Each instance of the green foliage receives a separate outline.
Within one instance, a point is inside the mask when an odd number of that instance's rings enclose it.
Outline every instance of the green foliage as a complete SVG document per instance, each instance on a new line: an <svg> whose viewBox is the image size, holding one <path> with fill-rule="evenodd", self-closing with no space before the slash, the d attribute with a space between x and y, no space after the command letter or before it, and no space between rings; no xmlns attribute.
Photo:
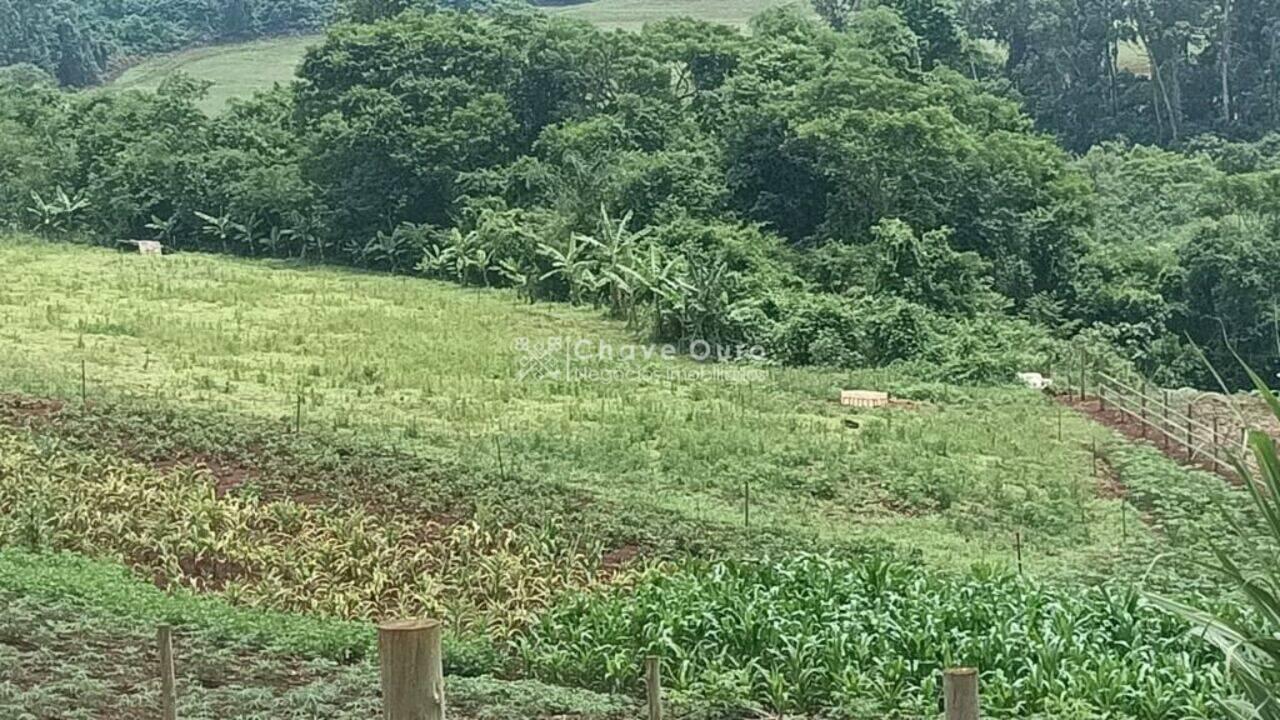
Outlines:
<svg viewBox="0 0 1280 720"><path fill-rule="evenodd" d="M0 550L0 587L6 593L73 604L152 626L163 623L196 628L212 639L237 641L279 652L342 660L348 660L371 656L375 647L373 627L356 623L234 608L215 598L180 591L167 593L132 577L125 568L67 553L37 553L10 547Z"/></svg>
<svg viewBox="0 0 1280 720"><path fill-rule="evenodd" d="M1080 316L1163 383L1210 387L1216 384L1195 347L1202 348L1232 387L1249 387L1249 381L1232 354L1236 353L1267 376L1276 374L1276 288L1264 259L1274 255L1280 211L1275 202L1277 177L1262 158L1266 146L1228 148L1219 143L1203 143L1208 149L1194 157L1152 148L1105 145L1093 149L1080 163L1097 190L1098 220L1076 278L1075 302ZM1228 173L1223 167L1261 168Z"/></svg>
<svg viewBox="0 0 1280 720"><path fill-rule="evenodd" d="M524 637L520 649L525 667L542 678L615 691L635 690L638 680L634 669L645 654L658 654L664 658L664 683L678 697L711 704L725 703L772 713L801 714L823 709L837 717L930 716L935 713L942 668L960 666L980 667L984 712L1025 717L1220 717L1213 700L1229 690L1210 653L1185 635L1186 625L1152 607L1130 589L1110 585L1066 592L984 568L962 577L951 577L883 559L850 560L802 555L784 560L696 564L654 571L635 588L583 596L554 608Z"/></svg>
<svg viewBox="0 0 1280 720"><path fill-rule="evenodd" d="M482 13L426 8L337 27L306 56L297 85L264 93L212 119L199 112L207 85L178 74L155 95L66 96L20 75L1 85L0 217L48 236L75 230L109 243L157 236L171 248L310 259L399 273L416 272L468 284L516 287L525 298L589 305L626 319L637 334L686 348L696 341L757 346L777 360L857 367L933 362L938 376L973 382L1006 381L1022 362L1086 327L1165 383L1202 383L1187 337L1220 359L1233 344L1265 372L1274 356L1274 288L1250 273L1219 269L1265 250L1276 225L1274 147L1200 139L1196 158L1111 143L1074 164L1010 101L969 76L982 68L956 18L981 15L943 3L903 2L854 9L841 33L791 9L759 16L751 37L693 19L664 21L635 34L607 34L587 25L507 6Z"/></svg>
<svg viewBox="0 0 1280 720"><path fill-rule="evenodd" d="M420 271L466 283L517 286L525 297L604 307L644 334L685 347L694 342L756 345L797 362L812 354L791 348L784 307L828 302L805 296L824 291L848 295L842 314L870 313L859 321L871 349L829 346L846 331L827 332L817 361L850 366L922 359L929 333L950 334L949 316L1000 315L1006 304L987 287L1017 302L1061 287L1072 262L1078 199L1061 156L1033 137L1014 107L944 69L927 74L878 49L864 31L838 36L799 14L765 16L751 38L695 21L668 21L634 35L611 34L527 11L495 10L485 14L433 10L339 27L307 55L297 87L265 93L211 120L197 110L208 87L183 75L172 76L154 97L131 94L70 97L9 87L11 142L16 192L4 214L47 233L76 228L107 242L157 236L172 248L311 258L397 272ZM849 246L849 256L823 272L844 279L814 289L810 269L827 263L812 247ZM60 188L81 204L73 213L25 212L32 191L47 201ZM55 149L33 162L27 151L50 138ZM847 264L866 257L869 274ZM787 81L763 94L779 72ZM885 231L899 218L910 230Z"/></svg>

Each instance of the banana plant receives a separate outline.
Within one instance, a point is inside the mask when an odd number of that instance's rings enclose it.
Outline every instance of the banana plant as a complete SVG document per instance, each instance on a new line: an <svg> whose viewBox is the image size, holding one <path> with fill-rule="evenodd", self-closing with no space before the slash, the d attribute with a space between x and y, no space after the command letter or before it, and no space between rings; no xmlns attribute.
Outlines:
<svg viewBox="0 0 1280 720"><path fill-rule="evenodd" d="M91 206L90 202L78 193L73 197L68 195L62 188L57 187L53 199L46 201L38 192L32 191L32 205L28 207L28 212L34 216L37 232L46 235L71 229L76 215Z"/></svg>
<svg viewBox="0 0 1280 720"><path fill-rule="evenodd" d="M523 258L516 259L506 258L499 261L494 269L509 283L516 288L517 295L532 303L534 300L534 295L536 287L536 268L531 267Z"/></svg>
<svg viewBox="0 0 1280 720"><path fill-rule="evenodd" d="M256 256L257 252L257 246L264 241L258 239L257 232L257 228L259 221L256 214L251 214L245 223L236 225L241 244L246 247L250 256Z"/></svg>
<svg viewBox="0 0 1280 720"><path fill-rule="evenodd" d="M164 219L152 214L150 221L145 224L145 228L151 231L155 240L167 245L173 244L180 221L179 217L176 213Z"/></svg>
<svg viewBox="0 0 1280 720"><path fill-rule="evenodd" d="M329 244L324 235L324 224L323 220L314 216L295 211L290 213L286 219L291 229L291 237L298 243L300 256L305 260L309 252L314 249L318 259L322 263L326 260L325 251Z"/></svg>
<svg viewBox="0 0 1280 720"><path fill-rule="evenodd" d="M452 245L440 245L438 246L429 246L424 249L423 258L418 262L417 270L429 276L447 276L455 264L455 257L458 249Z"/></svg>
<svg viewBox="0 0 1280 720"><path fill-rule="evenodd" d="M245 231L245 227L233 221L229 215L223 215L215 216L197 211L192 213L204 223L201 229L203 235L217 241L222 252L229 252L230 242L238 235L242 235Z"/></svg>
<svg viewBox="0 0 1280 720"><path fill-rule="evenodd" d="M544 281L554 278L559 279L566 287L572 304L581 304L584 291L589 290L594 284L595 272L598 264L596 260L589 255L594 239L577 234L572 234L563 250L544 243L539 244L538 253L549 261L551 269L541 275L540 280Z"/></svg>
<svg viewBox="0 0 1280 720"><path fill-rule="evenodd" d="M284 229L273 225L270 229L267 235L263 236L260 241L267 250L268 254L274 257L280 252L281 248L286 248L289 242L295 235L294 231L290 229Z"/></svg>
<svg viewBox="0 0 1280 720"><path fill-rule="evenodd" d="M633 326L637 320L637 309L642 302L648 305L656 325L661 326L661 303L668 297L681 270L682 257L668 255L661 246L651 243L645 247L642 255L633 255L632 264L623 266L619 269L629 278L634 289L628 321Z"/></svg>
<svg viewBox="0 0 1280 720"><path fill-rule="evenodd" d="M606 208L602 204L600 225L601 239L590 238L598 263L598 268L595 279L595 291L606 297L611 311L616 316L633 316L635 289L632 276L628 271L633 262L635 250L641 241L652 231L650 227L637 232L630 231L628 227L633 215L629 212L616 222L611 218Z"/></svg>

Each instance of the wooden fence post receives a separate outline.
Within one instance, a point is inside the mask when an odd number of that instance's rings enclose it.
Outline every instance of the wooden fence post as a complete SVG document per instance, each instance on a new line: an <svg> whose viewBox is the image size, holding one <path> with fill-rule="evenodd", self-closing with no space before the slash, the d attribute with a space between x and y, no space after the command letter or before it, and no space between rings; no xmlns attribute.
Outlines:
<svg viewBox="0 0 1280 720"><path fill-rule="evenodd" d="M1172 431L1169 414L1169 390L1163 390L1162 417L1162 436L1164 449L1168 449L1169 445L1169 436Z"/></svg>
<svg viewBox="0 0 1280 720"><path fill-rule="evenodd" d="M1148 388L1146 380L1144 379L1141 386L1141 417L1142 437L1145 439L1148 433L1148 403L1147 398Z"/></svg>
<svg viewBox="0 0 1280 720"><path fill-rule="evenodd" d="M647 656L644 661L644 667L646 691L648 720L662 720L661 666L661 659L656 656Z"/></svg>
<svg viewBox="0 0 1280 720"><path fill-rule="evenodd" d="M1080 368L1080 398L1082 405L1087 396L1087 379L1086 375L1087 369L1087 357L1085 352L1082 348L1080 354L1081 361Z"/></svg>
<svg viewBox="0 0 1280 720"><path fill-rule="evenodd" d="M168 625L160 625L157 630L157 638L161 684L162 720L176 720L176 676L172 642L172 628Z"/></svg>
<svg viewBox="0 0 1280 720"><path fill-rule="evenodd" d="M384 720L443 720L445 712L444 689L442 666L442 624L435 620L408 620L384 623L378 626L379 657Z"/></svg>
<svg viewBox="0 0 1280 720"><path fill-rule="evenodd" d="M978 670L974 668L958 668L945 670L943 680L945 720L979 720Z"/></svg>
<svg viewBox="0 0 1280 720"><path fill-rule="evenodd" d="M1186 440L1187 450L1187 460L1190 461L1194 459L1194 445L1193 412L1194 404L1188 401L1187 410Z"/></svg>

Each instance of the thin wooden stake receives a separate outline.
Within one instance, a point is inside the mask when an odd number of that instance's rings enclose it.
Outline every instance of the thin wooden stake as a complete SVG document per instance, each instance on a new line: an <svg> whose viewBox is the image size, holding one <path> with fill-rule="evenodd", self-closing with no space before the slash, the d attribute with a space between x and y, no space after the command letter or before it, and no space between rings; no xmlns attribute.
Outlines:
<svg viewBox="0 0 1280 720"><path fill-rule="evenodd" d="M1057 439L1060 444L1063 439L1063 410L1061 404L1058 405L1057 424Z"/></svg>
<svg viewBox="0 0 1280 720"><path fill-rule="evenodd" d="M1082 405L1087 397L1087 357L1085 351L1081 348L1080 356L1081 360L1080 375L1080 398Z"/></svg>
<svg viewBox="0 0 1280 720"><path fill-rule="evenodd" d="M1194 459L1193 421L1193 416L1194 404L1189 402L1187 406L1186 447L1187 445L1187 460L1190 461Z"/></svg>
<svg viewBox="0 0 1280 720"><path fill-rule="evenodd" d="M662 720L661 664L660 658L656 656L647 656L644 662L648 720Z"/></svg>
<svg viewBox="0 0 1280 720"><path fill-rule="evenodd" d="M744 483L744 527L748 529L750 528L750 480L745 478Z"/></svg>
<svg viewBox="0 0 1280 720"><path fill-rule="evenodd" d="M379 656L384 720L443 720L445 713L445 700L442 664L442 624L435 620L409 620L385 623L378 627Z"/></svg>
<svg viewBox="0 0 1280 720"><path fill-rule="evenodd" d="M86 362L83 357L81 360L81 376L80 391L82 403L82 407L87 404L87 373Z"/></svg>
<svg viewBox="0 0 1280 720"><path fill-rule="evenodd" d="M1213 468L1215 473L1220 471L1220 418L1215 415L1213 419Z"/></svg>
<svg viewBox="0 0 1280 720"><path fill-rule="evenodd" d="M167 625L160 625L157 630L157 642L158 646L161 684L161 699L162 711L161 716L163 720L176 720L176 679L175 666L172 643L172 628Z"/></svg>
<svg viewBox="0 0 1280 720"><path fill-rule="evenodd" d="M943 681L945 720L979 720L979 702L978 671L974 668L945 669Z"/></svg>
<svg viewBox="0 0 1280 720"><path fill-rule="evenodd" d="M1015 548L1018 571L1019 575L1023 575L1022 550L1021 535L1020 531L1015 533Z"/></svg>

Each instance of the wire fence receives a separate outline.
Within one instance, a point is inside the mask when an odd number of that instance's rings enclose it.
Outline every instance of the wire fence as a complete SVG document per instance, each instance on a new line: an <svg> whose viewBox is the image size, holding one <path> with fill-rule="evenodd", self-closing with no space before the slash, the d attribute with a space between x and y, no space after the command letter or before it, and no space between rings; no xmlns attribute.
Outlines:
<svg viewBox="0 0 1280 720"><path fill-rule="evenodd" d="M1055 378L1055 385L1065 387L1068 397L1085 405L1096 401L1098 412L1111 417L1117 425L1132 425L1132 433L1160 445L1169 455L1203 467L1230 479L1240 478L1232 459L1247 457L1244 428L1238 422L1225 422L1219 413L1197 413L1195 401L1176 401L1174 393L1139 377L1120 377L1120 372L1103 370L1097 361L1082 350L1066 372L1066 378Z"/></svg>

